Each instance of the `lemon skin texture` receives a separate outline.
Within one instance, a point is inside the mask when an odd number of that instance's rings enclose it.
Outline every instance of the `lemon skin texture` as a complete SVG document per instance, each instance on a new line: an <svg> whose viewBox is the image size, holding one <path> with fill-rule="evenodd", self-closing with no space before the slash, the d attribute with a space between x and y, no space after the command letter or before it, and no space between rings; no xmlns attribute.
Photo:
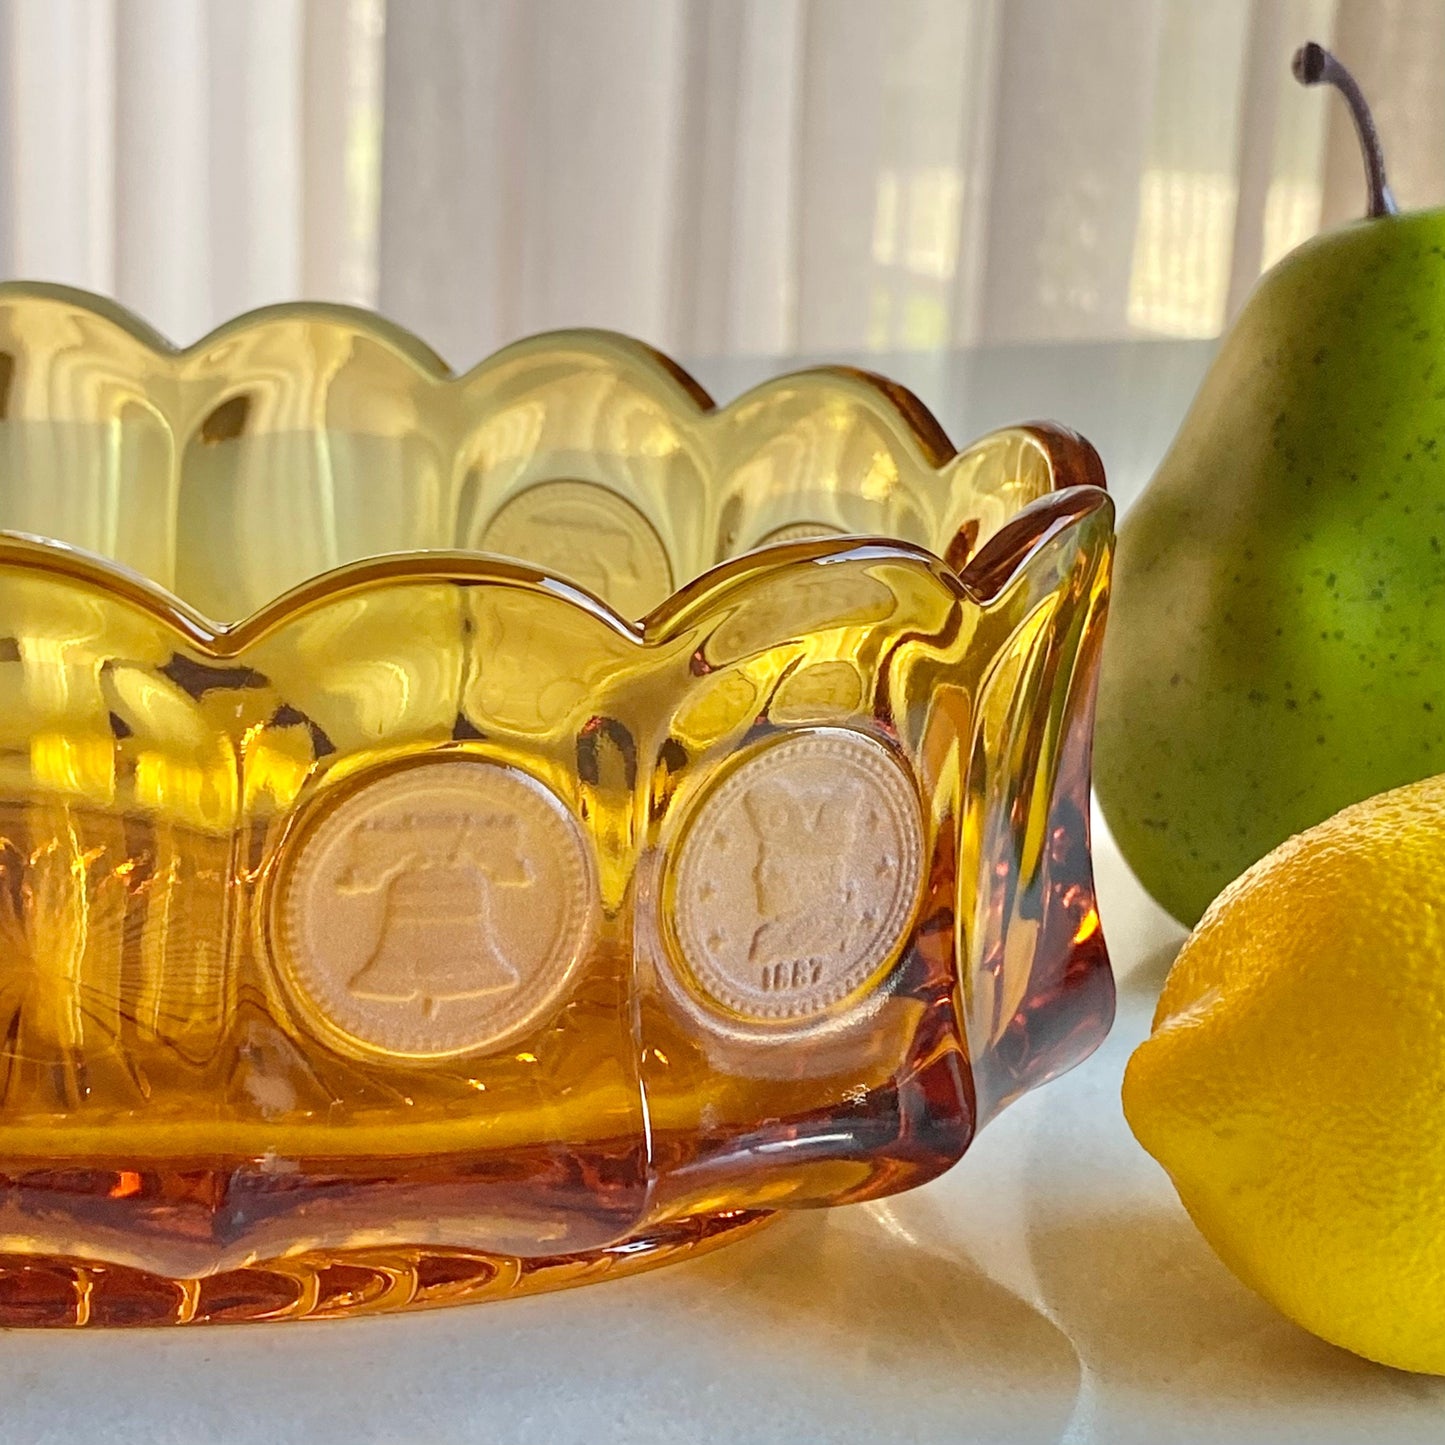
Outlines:
<svg viewBox="0 0 1445 1445"><path fill-rule="evenodd" d="M1359 221L1302 245L1265 276L1229 332L1159 472L1121 525L1098 700L1094 777L1105 817L1128 862L1151 894L1178 919L1192 925L1223 886L1278 843L1360 799L1445 770L1445 211Z"/></svg>
<svg viewBox="0 0 1445 1445"><path fill-rule="evenodd" d="M1150 1038L1133 1053L1122 1094L1126 1117L1139 1142L1165 1167L1193 1221L1225 1263L1243 1280L1307 1330L1370 1359L1407 1370L1445 1374L1445 779L1435 778L1356 805L1270 853L1222 894L1187 941L1163 989Z"/></svg>

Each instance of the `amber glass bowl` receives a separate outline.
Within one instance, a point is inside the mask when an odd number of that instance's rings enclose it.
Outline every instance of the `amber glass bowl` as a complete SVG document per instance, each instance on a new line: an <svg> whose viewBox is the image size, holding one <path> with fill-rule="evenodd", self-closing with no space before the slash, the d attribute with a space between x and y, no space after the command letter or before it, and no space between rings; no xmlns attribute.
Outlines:
<svg viewBox="0 0 1445 1445"><path fill-rule="evenodd" d="M777 379L721 409L664 357L616 335L576 331L522 341L458 378L413 337L364 313L316 305L257 312L178 352L106 301L53 287L0 287L0 1324L118 1324L335 1315L514 1293L615 1274L707 1248L787 1208L865 1200L920 1184L950 1166L1001 1104L1084 1057L1108 1029L1114 996L1092 892L1087 809L1092 700L1112 541L1112 511L1093 450L1065 430L1035 425L995 432L959 455L910 394L858 371L823 370Z"/></svg>

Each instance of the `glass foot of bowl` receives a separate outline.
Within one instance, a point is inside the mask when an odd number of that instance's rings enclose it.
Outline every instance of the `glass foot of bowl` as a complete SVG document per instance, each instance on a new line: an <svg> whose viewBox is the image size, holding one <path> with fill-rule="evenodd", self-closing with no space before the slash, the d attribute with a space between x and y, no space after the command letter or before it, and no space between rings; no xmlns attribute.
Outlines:
<svg viewBox="0 0 1445 1445"><path fill-rule="evenodd" d="M439 1307L546 1292L636 1274L703 1255L753 1233L778 1216L767 1211L740 1211L729 1214L678 1220L598 1249L546 1258L525 1259L473 1251L412 1247L355 1249L313 1256L301 1254L199 1277L176 1279L121 1265L25 1255L0 1255L0 1327L112 1327L322 1319Z"/></svg>

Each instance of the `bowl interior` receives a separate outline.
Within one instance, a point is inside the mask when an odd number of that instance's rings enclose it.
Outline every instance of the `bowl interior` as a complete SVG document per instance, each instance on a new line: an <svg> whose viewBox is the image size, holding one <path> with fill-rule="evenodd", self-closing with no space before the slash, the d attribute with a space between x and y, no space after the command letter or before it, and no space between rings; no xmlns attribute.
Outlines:
<svg viewBox="0 0 1445 1445"><path fill-rule="evenodd" d="M61 541L132 570L221 627L233 624L316 576L375 555L436 550L498 553L570 579L629 620L643 617L678 588L720 562L769 544L823 535L881 535L920 545L961 569L1001 525L1051 489L1100 479L1088 445L1058 430L1022 426L993 433L959 454L913 396L867 373L831 368L778 378L720 409L679 369L648 347L609 333L574 331L526 339L457 377L416 338L370 314L317 304L273 308L239 318L186 350L176 350L114 304L60 287L0 285L0 529Z"/></svg>

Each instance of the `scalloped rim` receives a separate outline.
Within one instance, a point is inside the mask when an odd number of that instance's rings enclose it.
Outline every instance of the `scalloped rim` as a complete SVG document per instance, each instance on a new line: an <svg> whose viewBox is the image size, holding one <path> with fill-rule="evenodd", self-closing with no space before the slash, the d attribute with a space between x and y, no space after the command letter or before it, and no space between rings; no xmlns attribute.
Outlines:
<svg viewBox="0 0 1445 1445"><path fill-rule="evenodd" d="M657 348L619 333L592 328L544 332L510 343L460 374L414 332L369 310L337 303L289 302L260 307L233 317L188 346L178 347L128 308L104 296L52 282L0 281L0 308L13 301L50 301L87 312L160 360L205 368L216 352L243 333L290 320L334 320L366 335L424 378L438 385L466 386L530 353L584 345L595 354L615 356L670 395L677 413L694 421L724 417L766 401L771 393L822 380L860 398L875 416L887 422L920 466L940 478L984 443L1010 433L1025 437L1046 455L1055 491L1021 509L957 571L925 547L883 535L858 535L773 546L779 561L832 561L868 548L916 558L973 600L986 600L1058 526L1110 505L1102 465L1088 440L1055 422L1034 422L992 430L959 451L931 411L908 388L866 369L842 365L811 367L767 379L720 407L686 370ZM217 623L156 582L110 559L56 539L0 529L0 563L67 576L124 596L215 656L231 656L313 603L384 581L459 580L539 587L561 595L636 641L674 627L699 590L724 582L738 566L756 566L756 557L729 558L685 582L645 617L634 624L589 591L546 569L478 551L430 550L372 556L317 574L232 624Z"/></svg>
<svg viewBox="0 0 1445 1445"><path fill-rule="evenodd" d="M638 646L673 636L716 591L757 566L755 554L729 559L684 584L638 622L630 621L588 590L546 569L481 552L443 551L396 553L362 559L310 578L233 625L218 624L149 579L102 556L50 539L0 530L0 565L83 583L120 598L166 624L190 644L219 659L234 657L315 606L391 584L457 582L542 591L562 598ZM1100 488L1075 487L1051 494L1026 508L987 543L964 574L956 573L926 548L888 537L828 538L777 544L769 549L779 566L802 561L823 565L867 558L905 560L924 567L960 598L983 604L992 599L1031 556L1062 530L1103 509L1112 509L1112 501Z"/></svg>

